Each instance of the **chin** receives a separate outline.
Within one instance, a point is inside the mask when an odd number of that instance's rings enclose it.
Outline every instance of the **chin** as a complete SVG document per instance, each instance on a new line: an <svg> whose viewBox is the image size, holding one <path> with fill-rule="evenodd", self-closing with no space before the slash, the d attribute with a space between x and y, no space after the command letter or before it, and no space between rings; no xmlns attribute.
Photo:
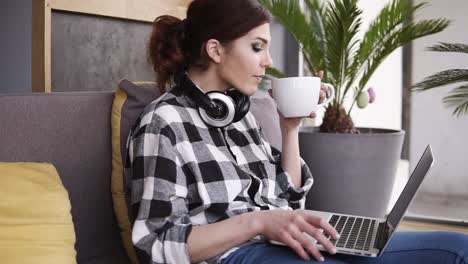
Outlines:
<svg viewBox="0 0 468 264"><path fill-rule="evenodd" d="M244 89L238 90L243 94L249 96L251 96L255 94L258 89L258 86L254 86L250 87L245 87Z"/></svg>

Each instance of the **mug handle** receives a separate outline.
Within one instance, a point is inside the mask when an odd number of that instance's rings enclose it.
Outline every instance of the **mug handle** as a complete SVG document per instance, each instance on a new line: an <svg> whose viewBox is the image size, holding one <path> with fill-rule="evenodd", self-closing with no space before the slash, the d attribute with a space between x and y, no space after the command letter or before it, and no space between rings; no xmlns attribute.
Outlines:
<svg viewBox="0 0 468 264"><path fill-rule="evenodd" d="M317 105L317 109L318 108L324 107L327 104L332 101L335 95L335 90L333 86L334 85L332 85L328 83L324 83L324 85L326 85L328 87L330 94L326 100L322 103Z"/></svg>

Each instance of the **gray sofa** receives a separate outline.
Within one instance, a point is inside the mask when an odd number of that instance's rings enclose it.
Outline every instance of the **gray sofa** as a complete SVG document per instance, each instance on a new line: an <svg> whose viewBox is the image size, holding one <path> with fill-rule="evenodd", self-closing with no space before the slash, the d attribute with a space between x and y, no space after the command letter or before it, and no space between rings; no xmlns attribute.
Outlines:
<svg viewBox="0 0 468 264"><path fill-rule="evenodd" d="M75 92L71 93L27 94L0 94L0 161L16 161L49 162L55 165L69 194L76 237L77 263L95 264L100 263L130 263L122 244L113 208L111 192L111 133L110 118L114 92ZM280 147L280 134L275 103L263 92L259 92L252 99L252 111L270 142L273 146Z"/></svg>

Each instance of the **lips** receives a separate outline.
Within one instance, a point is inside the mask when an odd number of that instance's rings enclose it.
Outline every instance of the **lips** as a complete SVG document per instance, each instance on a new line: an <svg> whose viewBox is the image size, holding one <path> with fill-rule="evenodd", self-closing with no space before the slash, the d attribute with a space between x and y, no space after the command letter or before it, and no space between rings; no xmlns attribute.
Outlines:
<svg viewBox="0 0 468 264"><path fill-rule="evenodd" d="M265 76L266 75L254 75L255 79L256 77L258 81L262 81Z"/></svg>

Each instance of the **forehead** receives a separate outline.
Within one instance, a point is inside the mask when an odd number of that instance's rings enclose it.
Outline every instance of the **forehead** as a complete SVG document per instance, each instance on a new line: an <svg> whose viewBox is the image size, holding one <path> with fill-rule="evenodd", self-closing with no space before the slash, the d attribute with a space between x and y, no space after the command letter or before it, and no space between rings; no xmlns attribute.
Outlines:
<svg viewBox="0 0 468 264"><path fill-rule="evenodd" d="M246 34L243 38L249 39L250 40L261 39L265 40L269 43L271 42L270 25L269 23L266 23L254 28Z"/></svg>

